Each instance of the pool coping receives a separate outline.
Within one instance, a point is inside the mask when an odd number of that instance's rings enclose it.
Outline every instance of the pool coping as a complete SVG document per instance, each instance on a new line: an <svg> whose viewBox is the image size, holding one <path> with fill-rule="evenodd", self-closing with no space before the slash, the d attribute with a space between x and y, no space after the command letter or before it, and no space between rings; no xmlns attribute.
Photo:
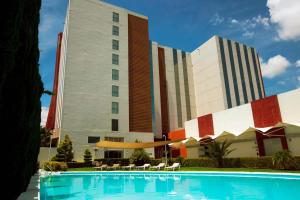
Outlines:
<svg viewBox="0 0 300 200"><path fill-rule="evenodd" d="M230 175L232 176L237 175L241 175L250 176L248 175L255 176L272 176L277 178L283 176L285 176L281 178L288 177L293 177L300 178L300 173L290 173L270 172L250 172L230 171L226 172L220 171L137 171L133 170L135 171L63 171L54 173L53 175L61 175L84 174L88 175L99 174L120 174L118 175L135 174L141 175L145 174L160 175L186 175L190 174L197 175L195 174L204 175L214 175L212 176L219 175L223 176Z"/></svg>

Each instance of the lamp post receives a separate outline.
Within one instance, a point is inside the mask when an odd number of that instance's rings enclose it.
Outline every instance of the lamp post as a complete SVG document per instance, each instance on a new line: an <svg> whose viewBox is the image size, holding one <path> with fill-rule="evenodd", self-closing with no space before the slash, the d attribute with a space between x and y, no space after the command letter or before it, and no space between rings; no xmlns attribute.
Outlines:
<svg viewBox="0 0 300 200"><path fill-rule="evenodd" d="M165 152L164 150L165 154L165 165L167 165L167 152L166 143L164 146ZM164 134L163 136L166 142L166 135Z"/></svg>

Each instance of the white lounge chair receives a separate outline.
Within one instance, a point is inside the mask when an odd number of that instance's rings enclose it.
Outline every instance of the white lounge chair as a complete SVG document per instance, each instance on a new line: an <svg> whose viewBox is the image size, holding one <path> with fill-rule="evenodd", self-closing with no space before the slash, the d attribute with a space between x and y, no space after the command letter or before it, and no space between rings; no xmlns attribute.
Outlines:
<svg viewBox="0 0 300 200"><path fill-rule="evenodd" d="M173 163L173 165L165 168L165 169L169 170L170 169L174 171L176 168L179 169L180 169L180 163Z"/></svg>
<svg viewBox="0 0 300 200"><path fill-rule="evenodd" d="M108 165L106 164L102 164L101 166L97 167L94 168L96 169L100 169L101 171L108 168Z"/></svg>
<svg viewBox="0 0 300 200"><path fill-rule="evenodd" d="M128 166L124 166L121 168L130 170L133 169L135 166L135 164L129 164Z"/></svg>
<svg viewBox="0 0 300 200"><path fill-rule="evenodd" d="M137 166L136 169L141 169L146 170L146 169L151 167L152 166L148 163L145 164L141 166Z"/></svg>
<svg viewBox="0 0 300 200"><path fill-rule="evenodd" d="M165 167L165 163L160 163L156 166L149 167L151 168L149 169L154 169L159 170L164 168Z"/></svg>
<svg viewBox="0 0 300 200"><path fill-rule="evenodd" d="M113 164L113 165L108 167L109 170L116 170L120 168L120 164L116 163L118 164Z"/></svg>

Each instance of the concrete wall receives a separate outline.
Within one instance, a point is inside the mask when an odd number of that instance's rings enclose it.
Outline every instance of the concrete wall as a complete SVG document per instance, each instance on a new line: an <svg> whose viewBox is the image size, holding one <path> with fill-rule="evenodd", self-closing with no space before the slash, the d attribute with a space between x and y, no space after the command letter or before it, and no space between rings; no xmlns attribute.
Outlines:
<svg viewBox="0 0 300 200"><path fill-rule="evenodd" d="M100 136L101 141L105 136L114 137L124 137L124 141L131 141L131 137L129 131L129 111L128 88L128 14L135 15L147 19L146 17L132 12L100 1L92 0L83 1L79 0L72 0L69 5L63 37L61 64L59 98L59 103L57 117L56 127L60 134L62 140L67 133L73 142L75 160L82 160L83 153L86 148L93 149L94 144L88 144L88 136ZM111 124L111 119L119 119L119 131L112 131ZM139 136L141 141L153 141L153 134L151 133L138 133L137 135L147 134L144 138ZM119 102L119 114L112 114L112 102ZM119 69L119 81L112 80L112 69ZM112 97L112 85L119 86L119 97ZM119 65L112 64L112 54L119 54ZM115 39L119 41L119 50L112 50L112 40ZM112 31L112 25L119 26L119 36L113 36ZM112 22L113 11L119 14L119 22ZM150 140L148 136L152 136Z"/></svg>
<svg viewBox="0 0 300 200"><path fill-rule="evenodd" d="M40 166L41 168L43 163L48 161L49 159L49 155L50 155L50 161L51 159L51 158L57 154L56 148L51 148L51 149L50 148L46 147L41 147L40 150L38 157L38 161L40 164ZM49 148L50 149L50 150L50 154L49 153Z"/></svg>
<svg viewBox="0 0 300 200"><path fill-rule="evenodd" d="M193 74L195 93L195 102L197 111L196 115L200 116L222 110L226 109L224 100L225 96L223 90L224 85L222 80L220 66L220 62L218 53L217 49L218 49L216 37L213 37L191 53L192 62L193 68Z"/></svg>
<svg viewBox="0 0 300 200"><path fill-rule="evenodd" d="M239 157L257 157L257 151L258 153L257 145L255 141L256 141L254 138L253 140L240 142L234 142L229 149L236 149L231 153L230 153L228 157L230 158Z"/></svg>

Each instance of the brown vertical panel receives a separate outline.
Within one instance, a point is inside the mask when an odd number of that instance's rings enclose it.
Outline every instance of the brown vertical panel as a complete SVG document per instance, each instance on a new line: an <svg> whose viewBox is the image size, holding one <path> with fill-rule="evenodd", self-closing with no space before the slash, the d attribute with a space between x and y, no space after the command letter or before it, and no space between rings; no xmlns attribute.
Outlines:
<svg viewBox="0 0 300 200"><path fill-rule="evenodd" d="M62 37L63 33L61 31L58 35L57 43L56 56L55 69L53 87L53 93L55 93L51 96L51 100L48 114L46 124L46 128L52 130L54 129L55 123L56 112L57 100L58 84L59 72L59 68L61 51L61 47Z"/></svg>
<svg viewBox="0 0 300 200"><path fill-rule="evenodd" d="M151 84L150 75L149 52L148 20L135 16L128 14L128 36L129 66L129 131L134 132L152 132L152 122L151 99Z"/></svg>
<svg viewBox="0 0 300 200"><path fill-rule="evenodd" d="M160 47L158 47L158 53L159 69L159 73L160 89L161 107L161 113L162 129L162 133L168 135L166 134L170 131L169 128L169 124L168 105L167 86L166 77L165 60L165 56L164 49Z"/></svg>

